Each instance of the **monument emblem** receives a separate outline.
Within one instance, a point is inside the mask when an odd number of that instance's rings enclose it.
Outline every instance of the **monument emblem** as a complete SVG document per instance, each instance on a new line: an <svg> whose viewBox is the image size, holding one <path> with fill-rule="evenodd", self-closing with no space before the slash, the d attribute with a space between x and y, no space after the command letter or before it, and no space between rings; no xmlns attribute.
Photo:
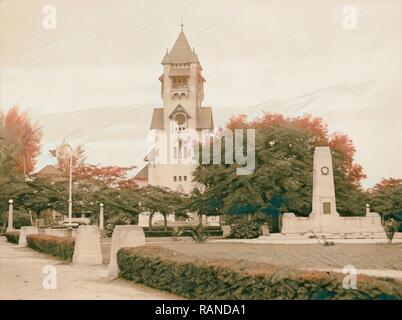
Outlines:
<svg viewBox="0 0 402 320"><path fill-rule="evenodd" d="M312 211L308 217L298 217L293 213L285 213L282 220L282 234L304 234L312 231L316 233L327 234L331 234L341 236L349 236L365 234L371 237L377 234L378 236L385 237L380 215L377 213L367 211L365 216L350 216L346 217L340 216L337 210L331 151L329 147L317 147L314 153L313 176L313 186Z"/></svg>

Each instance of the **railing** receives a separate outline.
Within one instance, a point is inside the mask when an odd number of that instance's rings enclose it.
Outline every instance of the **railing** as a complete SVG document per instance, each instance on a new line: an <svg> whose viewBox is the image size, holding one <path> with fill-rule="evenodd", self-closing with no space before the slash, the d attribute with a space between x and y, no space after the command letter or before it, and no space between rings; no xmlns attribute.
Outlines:
<svg viewBox="0 0 402 320"><path fill-rule="evenodd" d="M188 89L188 85L186 84L173 84L172 87L172 89Z"/></svg>

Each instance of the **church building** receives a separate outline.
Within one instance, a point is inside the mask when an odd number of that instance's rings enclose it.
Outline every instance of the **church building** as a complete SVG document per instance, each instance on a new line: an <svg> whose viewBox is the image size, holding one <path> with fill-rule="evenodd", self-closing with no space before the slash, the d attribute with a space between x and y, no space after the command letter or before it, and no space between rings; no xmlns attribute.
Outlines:
<svg viewBox="0 0 402 320"><path fill-rule="evenodd" d="M161 95L163 102L163 107L154 108L150 128L154 130L155 142L154 147L147 155L145 160L149 163L136 175L135 179L139 186L151 185L167 187L173 190L189 194L195 186L192 175L198 164L198 157L196 149L204 134L212 131L214 127L211 107L202 106L204 95L204 86L205 80L202 74L202 67L195 50L191 48L183 30L183 26L172 49L166 53L162 61L163 73L159 79L161 86Z"/></svg>

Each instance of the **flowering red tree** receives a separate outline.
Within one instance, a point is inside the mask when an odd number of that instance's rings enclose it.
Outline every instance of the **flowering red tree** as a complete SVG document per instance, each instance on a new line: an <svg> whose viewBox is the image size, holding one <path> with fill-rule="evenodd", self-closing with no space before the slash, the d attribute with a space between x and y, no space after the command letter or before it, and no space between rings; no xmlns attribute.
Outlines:
<svg viewBox="0 0 402 320"><path fill-rule="evenodd" d="M13 171L18 174L28 175L33 171L36 163L36 159L40 152L40 145L42 137L42 132L37 124L33 124L29 118L27 113L19 110L18 106L13 106L2 118L2 124L4 143L6 146L6 151L13 159L14 164Z"/></svg>
<svg viewBox="0 0 402 320"><path fill-rule="evenodd" d="M280 114L264 113L262 117L249 121L246 115L233 116L227 124L227 128L231 129L246 128L262 129L266 128L277 127L285 128L302 132L310 137L310 142L312 147L321 146L329 146L340 155L342 170L351 181L354 186L361 187L361 182L366 176L361 165L355 163L354 158L356 150L352 140L345 134L338 133L331 135L328 134L327 124L319 117L313 117L310 115L306 115L299 117L291 118L287 118Z"/></svg>

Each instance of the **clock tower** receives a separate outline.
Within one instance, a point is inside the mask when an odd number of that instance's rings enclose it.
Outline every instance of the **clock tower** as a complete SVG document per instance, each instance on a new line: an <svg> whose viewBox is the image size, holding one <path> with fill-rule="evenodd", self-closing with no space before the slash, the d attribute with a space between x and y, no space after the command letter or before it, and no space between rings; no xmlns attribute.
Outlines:
<svg viewBox="0 0 402 320"><path fill-rule="evenodd" d="M195 50L191 48L182 28L171 50L167 51L162 61L163 73L159 79L161 86L161 95L163 102L163 107L154 109L150 129L154 131L155 140L154 147L146 158L148 162L148 184L167 187L173 190L185 193L189 193L195 187L192 174L197 167L198 157L195 149L198 145L203 130L212 131L213 127L212 109L208 107L203 107L202 102L204 98L204 86L205 80L202 75L202 68Z"/></svg>

